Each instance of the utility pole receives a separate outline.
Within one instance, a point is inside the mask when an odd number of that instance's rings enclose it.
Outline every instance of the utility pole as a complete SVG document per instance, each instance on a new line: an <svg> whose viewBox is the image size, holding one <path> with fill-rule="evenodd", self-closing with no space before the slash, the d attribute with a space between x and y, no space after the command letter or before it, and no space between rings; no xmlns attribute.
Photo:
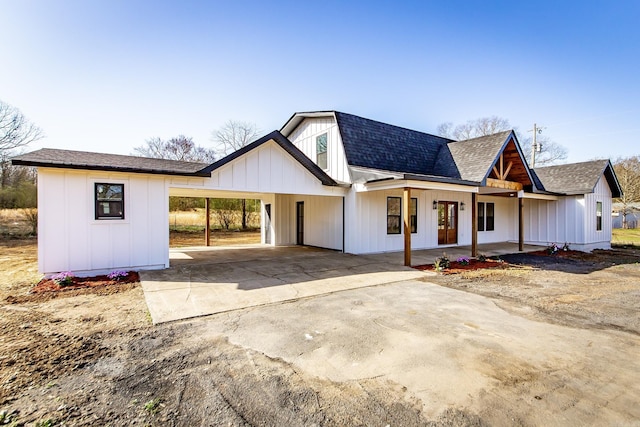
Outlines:
<svg viewBox="0 0 640 427"><path fill-rule="evenodd" d="M540 152L541 151L541 147L542 146L537 143L537 134L541 133L542 132L542 128L538 128L536 123L534 123L533 128L533 136L531 154L531 168L535 168L535 162L536 152Z"/></svg>

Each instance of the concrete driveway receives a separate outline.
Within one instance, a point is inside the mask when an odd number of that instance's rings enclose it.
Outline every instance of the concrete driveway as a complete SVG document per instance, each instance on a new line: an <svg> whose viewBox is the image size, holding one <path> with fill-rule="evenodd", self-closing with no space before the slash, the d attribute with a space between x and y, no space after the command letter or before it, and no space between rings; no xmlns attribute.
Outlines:
<svg viewBox="0 0 640 427"><path fill-rule="evenodd" d="M154 324L291 300L351 289L391 283L419 278L430 274L413 269L379 256L356 256L328 250L306 247L274 247L259 245L247 245L235 247L226 247L171 249L170 256L172 268L164 270L140 272L143 291Z"/></svg>

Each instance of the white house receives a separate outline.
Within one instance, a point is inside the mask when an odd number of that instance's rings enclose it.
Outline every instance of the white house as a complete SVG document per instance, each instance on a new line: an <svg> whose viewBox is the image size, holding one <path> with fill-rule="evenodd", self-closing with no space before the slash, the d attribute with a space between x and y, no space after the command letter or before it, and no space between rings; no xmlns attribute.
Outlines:
<svg viewBox="0 0 640 427"><path fill-rule="evenodd" d="M586 251L610 247L612 198L622 194L610 161L605 160L530 169L513 130L464 141L456 141L335 111L295 113L280 130L272 132L213 164L205 164L63 150L44 149L13 158L14 164L38 167L39 247L39 270L45 274L66 271L85 274L117 269L152 269L169 267L168 196L251 198L262 200L262 243L268 245L309 245L357 254L404 251L407 266L411 261L411 250L469 245L474 256L480 243L511 242L546 245L553 242Z"/></svg>

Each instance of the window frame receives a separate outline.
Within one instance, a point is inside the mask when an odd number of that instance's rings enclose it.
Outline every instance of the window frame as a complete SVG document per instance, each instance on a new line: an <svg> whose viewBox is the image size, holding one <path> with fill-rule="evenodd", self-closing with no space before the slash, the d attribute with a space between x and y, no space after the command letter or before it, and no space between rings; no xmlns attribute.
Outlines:
<svg viewBox="0 0 640 427"><path fill-rule="evenodd" d="M326 170L328 169L328 132L325 132L316 136L315 146L316 150L316 163L321 169ZM324 137L324 151L319 151L319 140ZM320 162L321 155L324 155L323 160L324 158L324 165L321 165Z"/></svg>
<svg viewBox="0 0 640 427"><path fill-rule="evenodd" d="M477 202L477 231L487 232L488 231L495 231L495 202Z"/></svg>
<svg viewBox="0 0 640 427"><path fill-rule="evenodd" d="M94 182L94 219L98 221L107 220L125 220L125 183ZM120 199L99 199L98 186L117 186L121 187L121 195ZM100 203L110 203L109 210L111 210L111 204L111 203L119 202L121 206L119 214L100 214Z"/></svg>
<svg viewBox="0 0 640 427"><path fill-rule="evenodd" d="M596 231L602 231L603 225L603 202L601 201L596 201Z"/></svg>
<svg viewBox="0 0 640 427"><path fill-rule="evenodd" d="M387 235L398 235L402 234L402 221L401 223L402 215L402 198L395 196L387 196ZM398 206L398 214L389 214L390 206L390 201L397 200ZM390 218L397 218L397 232L391 231L390 222L389 223Z"/></svg>
<svg viewBox="0 0 640 427"><path fill-rule="evenodd" d="M409 212L410 214L410 233L413 234L417 234L417 230L418 202L418 198L410 198ZM415 202L415 214L411 214L412 211L414 206L413 205Z"/></svg>
<svg viewBox="0 0 640 427"><path fill-rule="evenodd" d="M477 231L485 231L485 202L478 202L477 211Z"/></svg>

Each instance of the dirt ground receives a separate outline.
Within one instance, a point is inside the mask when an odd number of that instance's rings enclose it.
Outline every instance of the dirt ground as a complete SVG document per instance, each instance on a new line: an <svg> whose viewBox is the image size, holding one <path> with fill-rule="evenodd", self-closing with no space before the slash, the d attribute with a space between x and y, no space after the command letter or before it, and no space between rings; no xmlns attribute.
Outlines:
<svg viewBox="0 0 640 427"><path fill-rule="evenodd" d="M496 420L512 419L514 425L536 425L535 419L521 412L518 398L510 399L509 391L514 384L507 381L499 391L503 407L492 408L501 415L452 407L431 419L421 412L422 405L402 387L380 378L337 383L316 377L287 362L229 342L225 335L214 339L201 338L188 322L152 326L140 285L59 292L54 295L28 295L29 287L38 281L35 240L0 240L0 425L143 425L166 426L221 425L238 426L281 425L479 426L496 424ZM619 249L571 258L518 255L502 258L517 265L505 270L481 270L462 274L430 277L430 282L484 295L514 314L582 329L612 330L622 338L640 336L640 249ZM527 381L513 372L504 375L524 387ZM545 390L537 390L536 395L544 396Z"/></svg>

